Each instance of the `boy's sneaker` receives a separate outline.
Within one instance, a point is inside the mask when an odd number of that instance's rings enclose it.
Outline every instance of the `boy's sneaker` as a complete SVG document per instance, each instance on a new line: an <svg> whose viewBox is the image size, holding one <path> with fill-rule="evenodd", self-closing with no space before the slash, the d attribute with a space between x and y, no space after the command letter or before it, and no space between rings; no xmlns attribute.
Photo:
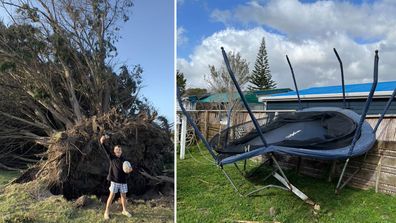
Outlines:
<svg viewBox="0 0 396 223"><path fill-rule="evenodd" d="M128 217L131 217L131 214L127 211L122 211L122 214Z"/></svg>
<svg viewBox="0 0 396 223"><path fill-rule="evenodd" d="M104 218L105 220L109 220L110 218L109 219L109 214L105 212L104 214Z"/></svg>

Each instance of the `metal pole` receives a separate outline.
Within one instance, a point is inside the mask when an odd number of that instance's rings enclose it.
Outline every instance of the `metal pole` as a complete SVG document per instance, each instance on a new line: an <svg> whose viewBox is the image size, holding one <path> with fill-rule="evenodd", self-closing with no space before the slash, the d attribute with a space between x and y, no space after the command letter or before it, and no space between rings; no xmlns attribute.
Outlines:
<svg viewBox="0 0 396 223"><path fill-rule="evenodd" d="M177 99L181 110L184 115L187 119L188 123L192 126L195 132L200 139L203 143L215 161L218 162L218 159L212 148L206 139L198 128L198 127L186 110L184 107L182 102L179 88L177 88Z"/></svg>
<svg viewBox="0 0 396 223"><path fill-rule="evenodd" d="M277 185L274 185L271 184L264 186L250 192L244 195L246 197L247 197L258 192L268 188L276 188L284 190L289 191L289 188Z"/></svg>
<svg viewBox="0 0 396 223"><path fill-rule="evenodd" d="M391 104L393 100L396 95L396 90L395 88L385 107L381 115L376 124L375 129L374 127L373 131L375 134L377 130L384 117L386 113L390 107Z"/></svg>
<svg viewBox="0 0 396 223"><path fill-rule="evenodd" d="M221 169L223 173L229 181L234 189L236 193L238 193L242 198L243 196L239 191L230 177L222 167Z"/></svg>
<svg viewBox="0 0 396 223"><path fill-rule="evenodd" d="M379 59L378 54L378 50L376 50L375 53L374 63L373 82L370 92L366 101L365 106L362 112L357 129L356 129L354 137L351 144L351 148L349 150L348 156L350 157L352 153L357 141L359 136L360 136L361 130L363 124L369 107L377 85L378 79L378 65ZM349 158L348 158L345 163L339 179L336 187L336 191L334 192L338 193L340 189L341 182L345 172L347 166L349 162Z"/></svg>
<svg viewBox="0 0 396 223"><path fill-rule="evenodd" d="M339 188L341 184L342 179L344 175L346 168L349 162L349 158L348 158L345 163L340 176L337 184L335 193L337 194L339 192Z"/></svg>
<svg viewBox="0 0 396 223"><path fill-rule="evenodd" d="M298 88L296 82L294 71L291 64L289 59L287 55L286 54L286 58L289 65L291 71L294 84L296 90L297 98L298 96L299 109L302 109L302 106L300 97Z"/></svg>
<svg viewBox="0 0 396 223"><path fill-rule="evenodd" d="M180 118L178 114L176 114L175 129L175 134L176 132L175 137L175 143L176 145L179 144L180 138L179 139L180 133L180 128L178 126L180 122L179 123L179 118Z"/></svg>
<svg viewBox="0 0 396 223"><path fill-rule="evenodd" d="M340 58L338 53L335 48L333 48L334 52L335 53L340 65L341 74L342 84L342 88L343 100L343 104L344 108L346 108L346 104L345 91L344 74L343 69L343 64Z"/></svg>
<svg viewBox="0 0 396 223"><path fill-rule="evenodd" d="M180 151L180 159L182 159L182 161L185 157L185 149L186 143L187 127L187 119L185 115L183 115L182 118L181 136Z"/></svg>
<svg viewBox="0 0 396 223"><path fill-rule="evenodd" d="M312 206L316 205L315 202L314 202L307 196L297 188L293 185L288 182L287 179L282 178L279 174L275 172L274 175L274 177L284 185L292 192L305 202L308 204L312 205Z"/></svg>
<svg viewBox="0 0 396 223"><path fill-rule="evenodd" d="M275 164L277 169L279 170L281 174L289 185L291 185L288 179L280 166L275 157L271 152L270 155Z"/></svg>
<svg viewBox="0 0 396 223"><path fill-rule="evenodd" d="M229 63L226 53L223 47L221 47L222 52L223 56L227 69L234 84L241 98L244 105L248 112L248 113L252 120L255 127L259 134L259 136L261 139L265 147L268 147L267 143L261 130L260 126L251 110L245 97L244 96L242 91L237 81Z"/></svg>
<svg viewBox="0 0 396 223"><path fill-rule="evenodd" d="M228 142L229 130L231 122L231 117L232 111L235 105L236 104L233 104L230 109L227 110L227 125L226 129L227 129L225 133L225 139L223 143L223 147L226 147ZM221 135L219 138L220 140Z"/></svg>
<svg viewBox="0 0 396 223"><path fill-rule="evenodd" d="M362 112L357 129L356 129L355 133L348 155L350 157L352 153L359 136L360 136L362 126L364 122L366 116L376 88L378 81L378 63L379 59L378 54L378 50L375 51L374 67L373 82L370 92L366 101L365 106Z"/></svg>

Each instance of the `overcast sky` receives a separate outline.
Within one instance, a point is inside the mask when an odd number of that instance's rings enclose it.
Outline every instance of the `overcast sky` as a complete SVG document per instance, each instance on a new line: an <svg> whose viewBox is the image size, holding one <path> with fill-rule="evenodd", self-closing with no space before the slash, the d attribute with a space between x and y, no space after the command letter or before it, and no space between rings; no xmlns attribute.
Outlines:
<svg viewBox="0 0 396 223"><path fill-rule="evenodd" d="M209 1L178 0L177 29L178 40L177 61L177 68L185 74L188 87L207 87L204 77L209 73L208 64L219 65L222 60L220 47L224 46L227 51L237 51L248 60L252 70L262 37L265 37L271 72L274 79L279 87L288 87L294 89L288 65L284 55L288 54L294 69L299 87L304 88L315 86L337 85L341 84L339 66L332 48L337 49L344 63L346 84L372 82L374 50L378 49L380 58L379 75L379 81L385 81L396 80L396 1L387 0L377 1L300 1L296 0L242 1L213 0Z"/></svg>

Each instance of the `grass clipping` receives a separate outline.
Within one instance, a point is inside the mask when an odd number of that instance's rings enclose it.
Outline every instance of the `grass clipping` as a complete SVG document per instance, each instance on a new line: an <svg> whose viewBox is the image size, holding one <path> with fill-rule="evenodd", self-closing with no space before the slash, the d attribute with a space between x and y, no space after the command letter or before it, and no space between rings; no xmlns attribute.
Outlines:
<svg viewBox="0 0 396 223"><path fill-rule="evenodd" d="M156 177L149 178L146 176L162 176L167 166L173 162L173 144L168 133L156 124L143 119L134 119L128 118L112 110L111 112L99 117L95 116L84 120L78 125L64 132L55 133L51 138L51 142L46 153L47 159L39 163L32 167L16 180L17 183L21 183L33 181L37 181L54 194L62 194L68 199L73 199L83 195L107 195L109 184L106 179L109 168L109 160L103 148L99 146L99 137L106 132L112 132L109 145L112 149L114 145L122 145L123 153L124 158L132 163L135 171L128 178L128 185L130 193L135 194L142 194L154 188L160 189L165 183L155 179L163 179ZM141 174L142 171L147 175Z"/></svg>

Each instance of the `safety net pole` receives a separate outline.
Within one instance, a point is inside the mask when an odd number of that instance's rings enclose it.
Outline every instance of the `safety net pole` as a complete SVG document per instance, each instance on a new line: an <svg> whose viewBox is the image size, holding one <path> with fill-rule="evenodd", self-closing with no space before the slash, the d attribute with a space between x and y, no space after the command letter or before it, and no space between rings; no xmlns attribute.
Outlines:
<svg viewBox="0 0 396 223"><path fill-rule="evenodd" d="M393 100L396 95L396 88L395 88L391 96L387 102L387 103L381 115L376 124L375 129L374 127L373 131L375 134L377 130L385 115L390 107Z"/></svg>
<svg viewBox="0 0 396 223"><path fill-rule="evenodd" d="M268 145L261 130L260 126L254 115L251 110L243 93L238 83L232 70L226 53L223 47L221 47L222 52L225 63L230 76L241 98L244 105L248 112L249 116L250 116L255 127L259 135L259 136L263 143L265 147L268 147ZM285 180L289 185L291 185L289 181L284 173L282 169L279 165L273 154L271 153L270 155L272 159L275 163L278 169Z"/></svg>
<svg viewBox="0 0 396 223"><path fill-rule="evenodd" d="M298 100L299 105L299 109L302 109L302 106L299 92L296 81L294 71L290 61L287 55L286 54L286 58L291 71L294 84Z"/></svg>
<svg viewBox="0 0 396 223"><path fill-rule="evenodd" d="M251 110L250 107L247 102L246 98L245 98L241 89L238 83L232 70L227 56L225 51L223 47L221 47L222 52L223 56L227 69L234 84L241 98L244 105L248 112L248 113L252 120L255 127L259 134L259 136L261 139L265 147L268 147L267 143L262 132L259 124Z"/></svg>
<svg viewBox="0 0 396 223"><path fill-rule="evenodd" d="M334 52L335 53L340 65L341 75L342 83L342 87L343 101L343 105L345 109L346 107L346 103L345 90L344 75L343 68L343 64L341 59L338 53L335 48L333 48Z"/></svg>
<svg viewBox="0 0 396 223"><path fill-rule="evenodd" d="M230 127L231 117L232 111L235 105L234 103L227 111L227 124L225 136L225 139L223 143L223 147L227 147L226 146L228 142L229 129ZM219 137L221 137L221 134L219 134Z"/></svg>
<svg viewBox="0 0 396 223"><path fill-rule="evenodd" d="M202 134L193 120L184 107L182 102L179 88L177 86L177 98L178 102L183 114L187 119L188 123L193 127L197 135L201 140L204 144L207 149L216 162L218 161L217 157L213 151L213 150L209 144L206 139Z"/></svg>
<svg viewBox="0 0 396 223"><path fill-rule="evenodd" d="M366 101L365 106L360 117L359 123L357 129L356 129L354 137L352 141L351 147L349 150L348 157L350 157L356 144L357 140L360 135L362 126L363 124L371 102L376 88L378 80L378 63L379 59L378 54L378 50L376 50L375 53L374 63L373 82L369 95ZM337 184L336 189L336 193L338 193L341 188L340 187L342 180L346 170L346 168L349 162L350 158L348 158L345 163L344 165Z"/></svg>
<svg viewBox="0 0 396 223"><path fill-rule="evenodd" d="M351 155L358 139L360 135L362 126L364 122L375 91L377 86L378 80L378 65L379 59L378 54L378 50L376 50L375 53L374 63L373 82L369 95L366 101L365 106L360 117L359 123L352 142L351 147L349 151L348 156L352 156Z"/></svg>

